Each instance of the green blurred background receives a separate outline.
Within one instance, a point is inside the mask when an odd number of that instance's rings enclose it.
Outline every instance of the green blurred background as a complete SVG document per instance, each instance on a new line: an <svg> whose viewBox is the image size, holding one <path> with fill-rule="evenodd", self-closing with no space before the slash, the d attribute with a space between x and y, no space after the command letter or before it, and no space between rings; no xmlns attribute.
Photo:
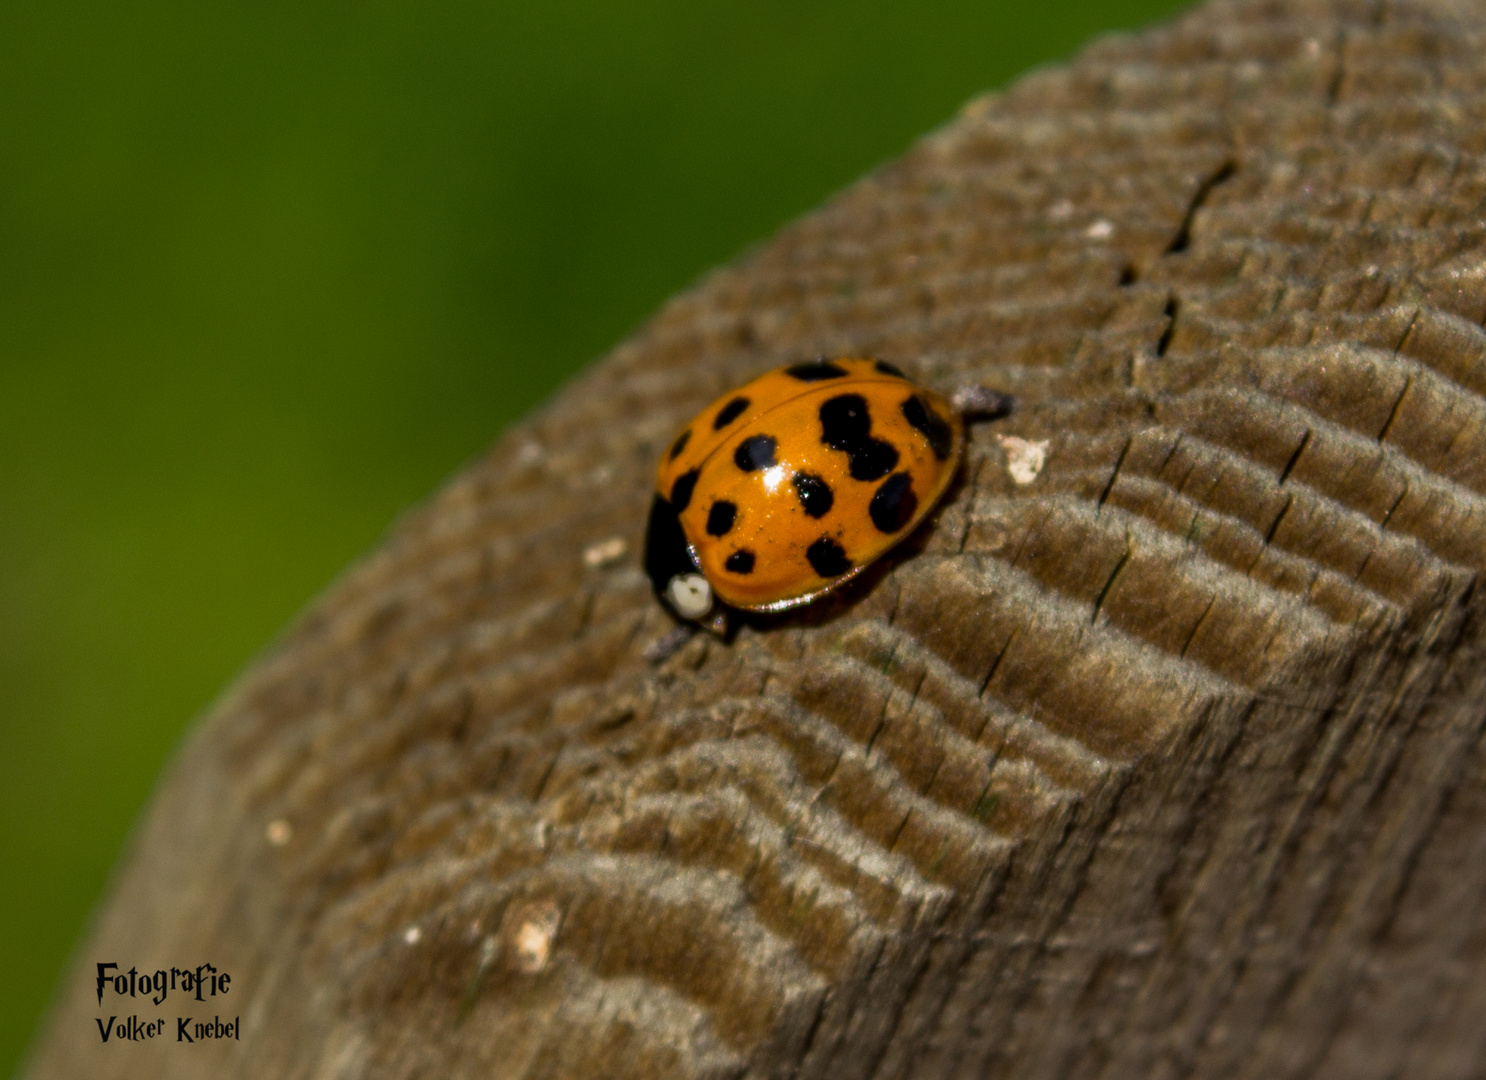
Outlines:
<svg viewBox="0 0 1486 1080"><path fill-rule="evenodd" d="M405 509L582 365L599 356L671 293L945 121L965 99L1112 28L1135 27L1176 9L1175 0L1050 0L1039 5L957 1L700 4L678 0L561 0L525 5L439 0L77 3L7 0L0 10L0 973L0 1076L17 1063L133 820L186 725L287 620Z"/></svg>

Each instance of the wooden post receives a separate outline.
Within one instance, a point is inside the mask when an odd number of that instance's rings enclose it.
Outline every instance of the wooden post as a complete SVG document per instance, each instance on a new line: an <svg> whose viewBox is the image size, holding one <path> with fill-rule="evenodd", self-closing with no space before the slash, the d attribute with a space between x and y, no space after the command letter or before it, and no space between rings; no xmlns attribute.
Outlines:
<svg viewBox="0 0 1486 1080"><path fill-rule="evenodd" d="M686 294L463 473L345 578L221 701L164 780L29 1069L33 1078L184 1077L1470 1077L1486 1072L1486 670L1477 577L1486 564L1486 8L1444 0L1217 2L1143 35L1114 37L970 106L950 126ZM642 655L669 627L638 566L656 456L702 403L767 367L818 355L877 355L946 390L973 379L1018 398L1012 419L977 430L963 480L915 541L822 608L749 625L728 645L701 635L659 666ZM216 999L176 990L160 1005L95 993L99 961L143 971L211 964L232 981ZM163 1037L101 1044L93 1019L169 1020ZM239 1038L178 1040L178 1018L239 1022Z"/></svg>

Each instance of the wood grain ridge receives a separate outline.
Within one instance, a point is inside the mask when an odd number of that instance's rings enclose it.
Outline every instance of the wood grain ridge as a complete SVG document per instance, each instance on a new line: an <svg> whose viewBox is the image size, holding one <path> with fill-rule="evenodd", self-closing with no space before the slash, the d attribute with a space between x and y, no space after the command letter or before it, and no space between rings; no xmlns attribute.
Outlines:
<svg viewBox="0 0 1486 1080"><path fill-rule="evenodd" d="M711 274L493 447L348 574L219 703L164 780L32 1064L31 1077L178 1077L1468 1077L1486 1072L1486 681L1477 580L1486 552L1486 7L1436 0L1216 2L1142 35L1109 38L992 96L736 264ZM695 410L728 387L782 362L840 353L879 355L944 390L973 379L1017 396L1015 417L975 433L963 479L918 538L821 609L749 624L730 645L700 637L659 667L641 655L671 625L648 594L638 555L654 458ZM109 958L144 968L210 962L231 973L240 1044L97 1044L92 963ZM617 536L625 553L607 566L583 553Z"/></svg>

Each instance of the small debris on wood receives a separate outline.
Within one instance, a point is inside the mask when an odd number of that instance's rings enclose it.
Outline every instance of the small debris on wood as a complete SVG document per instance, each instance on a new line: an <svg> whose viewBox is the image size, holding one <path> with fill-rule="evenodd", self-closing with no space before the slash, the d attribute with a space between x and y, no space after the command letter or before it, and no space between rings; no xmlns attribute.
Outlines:
<svg viewBox="0 0 1486 1080"><path fill-rule="evenodd" d="M622 537L615 536L591 545L584 550L582 557L586 566L593 569L601 568L615 563L624 556L628 548L627 541Z"/></svg>
<svg viewBox="0 0 1486 1080"><path fill-rule="evenodd" d="M1029 485L1040 473L1045 463L1049 440L1032 441L1013 436L998 435L997 439L1007 456L1007 470L1013 481L1019 485Z"/></svg>
<svg viewBox="0 0 1486 1080"><path fill-rule="evenodd" d="M560 922L560 912L556 904L549 900L530 905L518 913L516 930L514 936L517 969L526 974L535 974L544 969L549 962L552 944Z"/></svg>
<svg viewBox="0 0 1486 1080"><path fill-rule="evenodd" d="M951 396L951 404L967 422L987 421L1004 418L1013 412L1016 400L1010 395L997 392L977 384L970 384L959 388Z"/></svg>

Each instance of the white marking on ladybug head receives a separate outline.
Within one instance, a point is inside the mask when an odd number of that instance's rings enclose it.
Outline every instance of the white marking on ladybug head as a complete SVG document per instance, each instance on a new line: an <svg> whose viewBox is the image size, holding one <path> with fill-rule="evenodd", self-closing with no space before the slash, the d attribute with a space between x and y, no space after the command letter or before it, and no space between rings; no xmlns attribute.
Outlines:
<svg viewBox="0 0 1486 1080"><path fill-rule="evenodd" d="M668 601L678 614L687 619L701 619L712 607L712 589L706 578L698 573L673 576L667 586L666 595Z"/></svg>

